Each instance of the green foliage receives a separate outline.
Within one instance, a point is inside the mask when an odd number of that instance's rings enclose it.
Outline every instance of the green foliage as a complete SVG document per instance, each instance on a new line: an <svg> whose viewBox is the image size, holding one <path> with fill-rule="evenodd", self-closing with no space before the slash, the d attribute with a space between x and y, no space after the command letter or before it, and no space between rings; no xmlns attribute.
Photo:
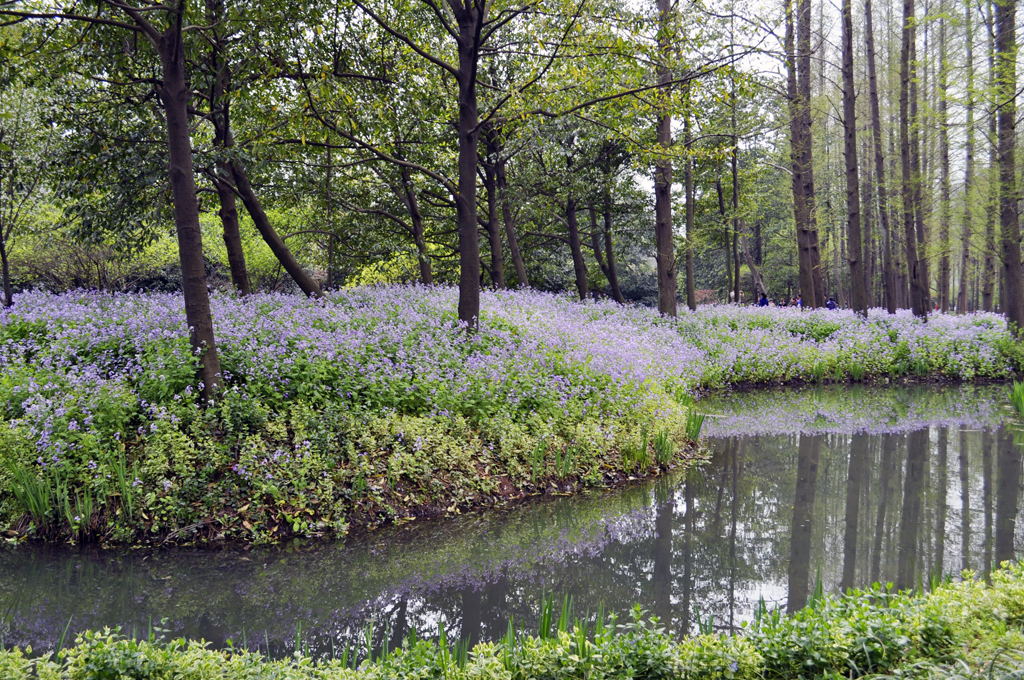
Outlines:
<svg viewBox="0 0 1024 680"><path fill-rule="evenodd" d="M240 649L213 650L205 643L178 639L166 642L133 640L109 630L82 633L71 647L35 660L19 649L0 651L0 677L22 680L162 680L173 678L195 680L399 680L426 678L450 680L621 680L627 678L659 680L796 680L800 678L977 677L975 669L996 668L1019 672L1024 658L1019 652L1024 635L1024 565L1005 564L988 585L968 577L962 582L940 584L931 594L897 593L880 586L839 596L824 596L792 616L762 612L756 621L736 635L707 633L676 640L636 607L625 621L600 617L594 625L570 621L571 602L564 598L559 609L550 597L542 603L540 635L517 636L512 627L499 643L485 642L475 646L449 641L442 627L438 641L425 641L411 634L401 647L355 665L353 651L346 648L338 658L316 661L298 652L290 658L273 661Z"/></svg>
<svg viewBox="0 0 1024 680"><path fill-rule="evenodd" d="M1024 383L1014 381L1011 387L1010 400L1018 417L1024 418Z"/></svg>
<svg viewBox="0 0 1024 680"><path fill-rule="evenodd" d="M691 407L687 413L685 427L685 436L690 441L696 441L699 439L705 418L705 414Z"/></svg>

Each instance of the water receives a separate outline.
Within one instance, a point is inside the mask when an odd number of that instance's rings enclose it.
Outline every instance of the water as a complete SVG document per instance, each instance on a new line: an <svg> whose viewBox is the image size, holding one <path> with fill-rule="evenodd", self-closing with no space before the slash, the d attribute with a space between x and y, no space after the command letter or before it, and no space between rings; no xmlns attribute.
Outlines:
<svg viewBox="0 0 1024 680"><path fill-rule="evenodd" d="M128 634L181 635L287 655L298 636L313 654L332 654L373 624L375 645L395 645L413 629L430 636L442 623L450 635L476 640L501 638L511 617L518 626L532 631L542 596L571 596L575 613L626 612L637 602L678 635L704 624L727 630L749 619L759 600L781 608L801 606L817 586L830 591L880 580L910 586L969 567L982 573L1023 547L1021 512L1022 447L1014 443L1004 385L942 388L829 388L741 393L706 402L711 459L705 466L622 489L554 499L427 524L396 527L338 545L295 545L271 550L217 551L108 552L32 546L0 549L0 644L52 648L64 631L118 625Z"/></svg>

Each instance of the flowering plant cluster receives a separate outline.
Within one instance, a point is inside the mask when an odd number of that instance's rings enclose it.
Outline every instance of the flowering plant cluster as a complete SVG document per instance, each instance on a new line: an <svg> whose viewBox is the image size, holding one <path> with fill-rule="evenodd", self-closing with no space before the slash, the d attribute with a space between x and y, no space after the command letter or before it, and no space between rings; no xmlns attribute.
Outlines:
<svg viewBox="0 0 1024 680"><path fill-rule="evenodd" d="M47 537L124 541L162 539L189 541L223 537L262 542L290 535L342 535L352 521L367 524L447 511L534 491L602 483L616 475L637 474L672 462L694 434L686 428L695 395L706 389L738 384L923 376L961 379L1010 377L1018 365L1018 350L999 315L935 316L925 324L909 316L872 312L867 322L845 312L710 307L670 320L644 308L588 303L529 290L485 293L479 331L471 334L455 317L455 290L441 287L394 286L348 289L316 301L292 295L213 296L213 311L225 387L213 404L201 405L180 298L164 294L25 293L0 318L0 524Z"/></svg>

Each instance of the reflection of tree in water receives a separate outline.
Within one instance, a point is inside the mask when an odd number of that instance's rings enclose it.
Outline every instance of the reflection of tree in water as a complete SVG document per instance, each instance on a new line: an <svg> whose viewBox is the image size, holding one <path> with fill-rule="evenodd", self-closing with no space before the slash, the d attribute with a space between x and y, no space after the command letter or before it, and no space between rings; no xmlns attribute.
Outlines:
<svg viewBox="0 0 1024 680"><path fill-rule="evenodd" d="M998 432L998 463L999 477L996 501L995 558L997 565L1003 561L1014 559L1016 554L1016 531L1020 500L1022 456L1021 446L1014 442L1014 437L1006 429Z"/></svg>
<svg viewBox="0 0 1024 680"><path fill-rule="evenodd" d="M807 435L799 437L797 469L790 536L787 611L792 612L805 606L810 587L811 543L821 445L821 435Z"/></svg>
<svg viewBox="0 0 1024 680"><path fill-rule="evenodd" d="M927 574L984 568L1020 547L1021 450L1004 430L915 422L916 428L891 425L883 435L851 430L728 436L709 441L713 456L705 467L618 491L542 502L447 522L384 531L338 547L221 553L180 551L150 554L99 555L26 547L0 552L0 633L8 644L52 645L72 616L72 629L120 623L142 635L150 622L167 616L170 633L205 638L220 646L229 639L283 654L290 649L299 626L314 652L328 653L359 633L368 620L375 620L377 643L398 644L412 628L429 636L443 623L451 634L490 640L503 635L510 616L523 628L533 629L541 595L572 594L576 612L624 612L639 602L674 632L692 631L698 618L726 629L749 617L760 596L776 606L800 606L819 580L826 590L884 580L911 584L927 580ZM893 391L886 410L921 418L920 393ZM973 390L967 403L987 400L984 390ZM949 404L954 398L928 396L929 403ZM742 394L736 399L737 412L750 407ZM819 420L840 422L825 412Z"/></svg>

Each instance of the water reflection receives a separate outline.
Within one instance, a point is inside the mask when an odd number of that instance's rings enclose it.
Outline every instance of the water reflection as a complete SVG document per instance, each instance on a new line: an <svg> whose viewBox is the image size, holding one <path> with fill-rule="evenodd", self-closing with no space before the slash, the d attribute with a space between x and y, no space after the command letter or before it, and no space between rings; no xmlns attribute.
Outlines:
<svg viewBox="0 0 1024 680"><path fill-rule="evenodd" d="M5 644L51 647L71 620L70 630L116 624L139 634L164 617L170 634L206 638L217 646L232 641L283 655L291 650L298 627L313 651L329 655L374 619L377 643L397 644L413 628L428 635L442 623L450 632L476 640L500 638L509 618L530 629L542 594L571 594L578 612L624 611L639 601L677 634L695 629L698 621L728 629L748 618L761 597L772 606L799 608L818 585L827 591L886 579L906 586L928 581L929 575L970 568L985 571L1023 546L1020 524L1021 448L1000 424L1005 388L839 390L776 393L777 412L768 393L741 394L713 405L718 418L710 425L712 460L701 469L617 491L545 501L442 523L396 528L340 546L301 547L244 553L188 551L115 555L31 547L0 550L0 636ZM877 413L880 433L864 430L864 409ZM796 421L801 397L808 416Z"/></svg>

